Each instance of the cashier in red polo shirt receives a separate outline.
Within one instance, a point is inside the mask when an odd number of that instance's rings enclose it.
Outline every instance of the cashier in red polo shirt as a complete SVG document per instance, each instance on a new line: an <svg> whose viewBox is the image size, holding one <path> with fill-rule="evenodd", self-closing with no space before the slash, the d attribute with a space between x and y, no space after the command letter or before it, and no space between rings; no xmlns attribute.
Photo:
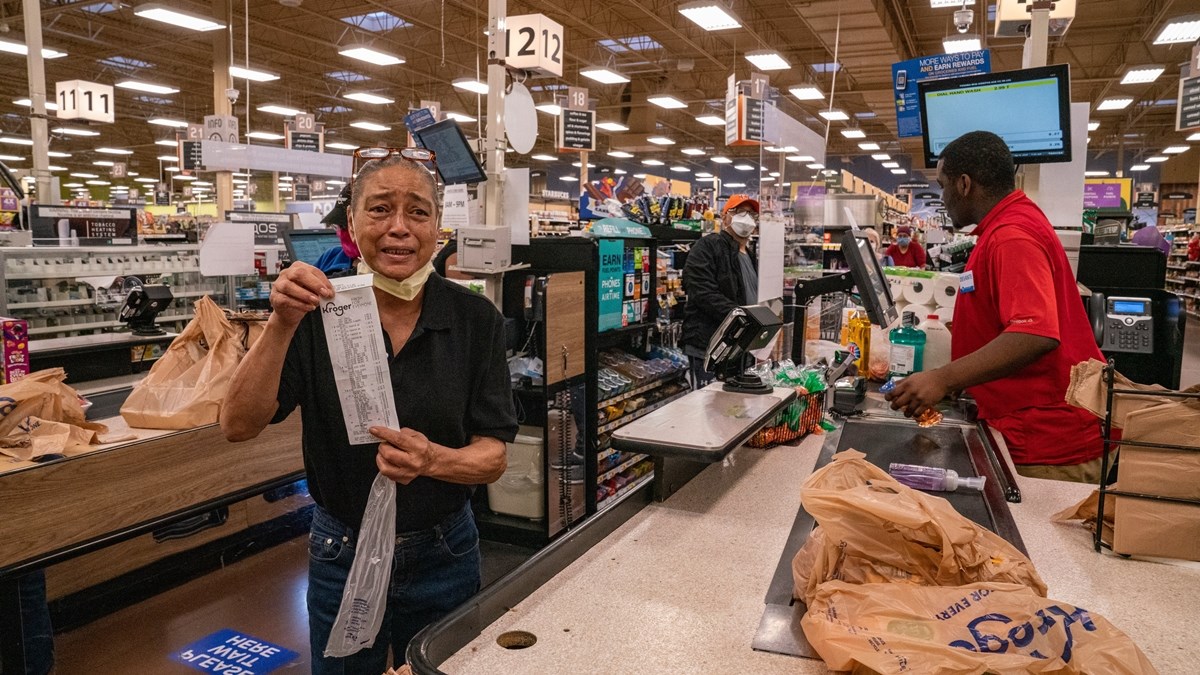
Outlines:
<svg viewBox="0 0 1200 675"><path fill-rule="evenodd" d="M958 138L945 148L938 163L938 178L948 214L957 228L976 223L977 242L963 273L954 314L951 363L938 369L913 375L901 382L889 397L893 406L911 416L938 403L949 393L965 389L976 399L980 417L1003 435L1017 470L1025 476L1085 482L1098 482L1102 443L1098 421L1093 415L1064 402L1072 367L1082 361L1101 358L1064 251L1044 213L1021 191L1014 188L1015 163L1004 141L991 132L975 131Z"/></svg>

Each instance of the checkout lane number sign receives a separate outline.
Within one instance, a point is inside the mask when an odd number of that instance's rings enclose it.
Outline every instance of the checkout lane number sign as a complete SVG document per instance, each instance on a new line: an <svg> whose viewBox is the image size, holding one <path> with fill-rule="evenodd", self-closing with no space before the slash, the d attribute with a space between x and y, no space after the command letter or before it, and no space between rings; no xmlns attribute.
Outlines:
<svg viewBox="0 0 1200 675"><path fill-rule="evenodd" d="M292 663L299 657L298 653L231 629L223 629L189 645L179 652L171 654L171 659L198 671L231 675L262 675Z"/></svg>

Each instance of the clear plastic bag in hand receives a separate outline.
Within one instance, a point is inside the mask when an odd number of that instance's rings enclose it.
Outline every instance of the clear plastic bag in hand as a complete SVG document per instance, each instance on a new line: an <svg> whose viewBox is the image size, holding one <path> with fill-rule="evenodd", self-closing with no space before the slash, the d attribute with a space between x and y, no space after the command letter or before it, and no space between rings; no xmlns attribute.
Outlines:
<svg viewBox="0 0 1200 675"><path fill-rule="evenodd" d="M354 560L344 589L339 611L324 652L325 657L345 657L372 646L379 631L386 608L388 589L391 578L395 540L396 502L396 484L380 473L373 482L358 538Z"/></svg>

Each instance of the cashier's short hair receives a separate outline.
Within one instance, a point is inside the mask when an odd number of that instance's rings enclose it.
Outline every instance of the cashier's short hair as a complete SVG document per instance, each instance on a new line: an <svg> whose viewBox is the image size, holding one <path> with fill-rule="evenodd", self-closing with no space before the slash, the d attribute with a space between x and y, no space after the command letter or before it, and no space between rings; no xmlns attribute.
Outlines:
<svg viewBox="0 0 1200 675"><path fill-rule="evenodd" d="M440 197L436 180L431 172L419 163L398 155L391 155L385 158L370 161L362 165L352 181L357 184L352 191L351 198L351 212L356 212L360 205L363 192L360 188L366 178L382 169L395 166L401 166L413 171L422 177L427 184L435 211L440 208Z"/></svg>
<svg viewBox="0 0 1200 675"><path fill-rule="evenodd" d="M941 155L943 172L949 177L954 178L966 174L987 193L992 196L1001 197L1015 190L1015 168L1014 161L1007 145L998 135L985 131L974 131L961 136L946 146Z"/></svg>

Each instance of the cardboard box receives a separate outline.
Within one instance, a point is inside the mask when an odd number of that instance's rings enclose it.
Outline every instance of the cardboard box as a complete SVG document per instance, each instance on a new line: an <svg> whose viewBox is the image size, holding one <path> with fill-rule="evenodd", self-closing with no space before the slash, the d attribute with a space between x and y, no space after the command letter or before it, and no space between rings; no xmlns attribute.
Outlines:
<svg viewBox="0 0 1200 675"><path fill-rule="evenodd" d="M28 340L28 323L23 319L4 317L0 317L0 332L3 338L3 343L0 347L0 355L3 359L2 375L3 379L0 384L9 384L24 378L30 371L30 366Z"/></svg>

